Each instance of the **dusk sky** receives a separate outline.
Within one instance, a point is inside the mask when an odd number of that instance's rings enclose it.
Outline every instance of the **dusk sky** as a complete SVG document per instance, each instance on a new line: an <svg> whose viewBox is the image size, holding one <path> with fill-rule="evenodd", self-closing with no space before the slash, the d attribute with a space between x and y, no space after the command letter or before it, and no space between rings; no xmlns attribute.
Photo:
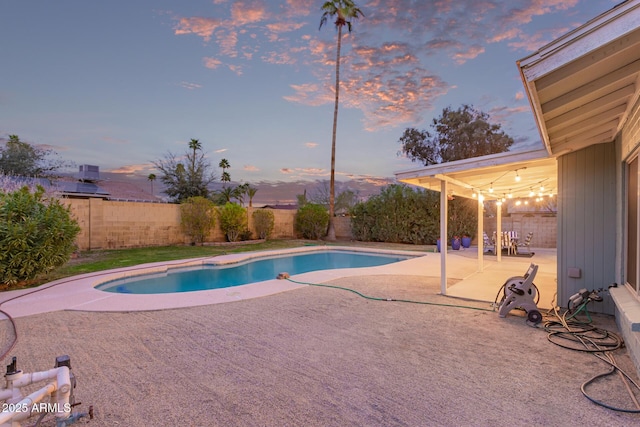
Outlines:
<svg viewBox="0 0 640 427"><path fill-rule="evenodd" d="M3 0L0 9L0 143L15 133L24 141L53 148L64 160L100 166L101 171L146 175L157 172L151 164L169 152L182 155L190 138L198 138L214 167L223 158L229 159L231 179L241 182L291 182L329 178L336 34L333 22L319 30L322 0L206 0L174 1ZM470 104L486 113L516 140L513 150L542 147L515 61L618 4L621 0L371 0L356 2L366 16L353 22L353 31L343 39L336 169L337 179L373 181L393 177L393 172L421 166L397 155L400 137L407 126L425 129L444 107Z"/></svg>

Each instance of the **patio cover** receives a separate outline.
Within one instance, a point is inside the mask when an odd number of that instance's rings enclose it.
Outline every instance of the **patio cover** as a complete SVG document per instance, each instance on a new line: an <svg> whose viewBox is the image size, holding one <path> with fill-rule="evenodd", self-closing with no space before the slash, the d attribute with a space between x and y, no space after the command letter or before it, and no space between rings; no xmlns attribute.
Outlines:
<svg viewBox="0 0 640 427"><path fill-rule="evenodd" d="M532 193L537 197L552 197L556 195L557 187L557 161L544 149L526 151L508 152L466 159L395 173L397 181L441 192L440 234L442 242L446 242L448 209L448 199L455 196L478 199L478 271L484 271L483 251L483 211L485 202L497 202L507 198L520 199L529 199ZM446 296L447 272L447 250L441 250L441 293ZM499 236L501 232L501 209L498 209L496 229ZM501 261L501 251L498 246L496 252L497 260ZM447 244L443 243L441 247L446 248Z"/></svg>

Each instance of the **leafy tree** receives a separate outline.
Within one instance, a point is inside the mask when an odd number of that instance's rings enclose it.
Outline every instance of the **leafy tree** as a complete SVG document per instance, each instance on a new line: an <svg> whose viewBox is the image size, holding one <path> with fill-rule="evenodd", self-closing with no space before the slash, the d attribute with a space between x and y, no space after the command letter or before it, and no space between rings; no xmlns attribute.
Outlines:
<svg viewBox="0 0 640 427"><path fill-rule="evenodd" d="M310 202L307 196L307 190L305 189L302 195L296 195L298 209L304 206L308 203Z"/></svg>
<svg viewBox="0 0 640 427"><path fill-rule="evenodd" d="M219 209L220 225L221 229L227 237L228 241L233 242L238 241L243 234L245 234L248 228L246 210L240 205L233 203L227 203Z"/></svg>
<svg viewBox="0 0 640 427"><path fill-rule="evenodd" d="M329 222L329 215L324 206L313 203L307 203L297 211L295 218L295 228L304 238L317 240L326 235L327 229Z"/></svg>
<svg viewBox="0 0 640 427"><path fill-rule="evenodd" d="M439 193L434 191L415 188L399 184L395 184L383 188L379 195L372 196L365 202L358 203L351 211L351 225L353 236L358 240L397 243L426 244L434 244L439 237L440 199ZM449 237L467 235L474 238L477 227L477 201L463 198L458 198L449 202Z"/></svg>
<svg viewBox="0 0 640 427"><path fill-rule="evenodd" d="M332 142L331 160L330 183L329 216L329 222L327 236L327 240L335 240L334 212L335 194L335 160L336 142L340 79L339 77L340 65L340 56L342 37L342 30L345 25L350 33L352 29L352 20L364 15L352 0L333 0L331 1L326 1L321 8L323 12L320 22L320 30L324 24L326 24L329 18L335 19L334 24L338 32L337 39L336 67L335 94L335 98L333 119Z"/></svg>
<svg viewBox="0 0 640 427"><path fill-rule="evenodd" d="M152 162L162 173L161 180L167 188L163 191L175 202L181 202L191 197L199 196L208 198L209 194L208 186L216 180L215 174L211 170L211 165L207 160L200 143L198 140L192 139L189 143L190 151L186 151L184 157L185 163L174 154L170 152L166 154L164 159Z"/></svg>
<svg viewBox="0 0 640 427"><path fill-rule="evenodd" d="M10 286L22 283L27 283L40 275L51 271L67 262L75 248L75 240L81 229L71 216L69 208L61 203L59 199L46 196L44 188L40 186L33 193L26 186L19 190L11 192L0 191L0 283Z"/></svg>
<svg viewBox="0 0 640 427"><path fill-rule="evenodd" d="M180 224L183 230L191 239L192 244L202 244L211 231L215 224L215 215L213 202L201 196L187 198L180 206L181 218Z"/></svg>
<svg viewBox="0 0 640 427"><path fill-rule="evenodd" d="M270 210L260 209L253 212L252 216L253 224L259 239L266 239L270 236L273 231L275 226L275 222L274 213Z"/></svg>
<svg viewBox="0 0 640 427"><path fill-rule="evenodd" d="M305 202L310 202L323 205L328 209L330 204L330 189L328 181L322 181L314 189L310 196L307 196L306 188L303 195L297 195L298 207L303 206ZM334 214L343 214L348 213L351 208L357 203L358 197L356 192L348 188L341 189L336 186L335 190L336 192L334 206Z"/></svg>
<svg viewBox="0 0 640 427"><path fill-rule="evenodd" d="M439 205L439 195L435 192L422 190L399 184L394 184L383 188L379 195L370 197L366 202L358 203L351 211L351 226L354 237L359 240L398 243L426 244L435 243L438 235Z"/></svg>
<svg viewBox="0 0 640 427"><path fill-rule="evenodd" d="M0 171L6 175L30 177L54 177L56 171L71 164L58 158L56 153L52 150L48 149L42 149L21 141L17 135L9 135L9 140L6 142L4 147L0 147Z"/></svg>
<svg viewBox="0 0 640 427"><path fill-rule="evenodd" d="M502 131L500 124L490 124L488 114L477 110L468 105L464 105L455 111L449 107L444 108L441 116L433 120L431 127L434 133L424 130L418 130L414 128L407 128L398 141L403 145L399 154L404 154L412 160L422 162L425 166L508 151L515 140Z"/></svg>

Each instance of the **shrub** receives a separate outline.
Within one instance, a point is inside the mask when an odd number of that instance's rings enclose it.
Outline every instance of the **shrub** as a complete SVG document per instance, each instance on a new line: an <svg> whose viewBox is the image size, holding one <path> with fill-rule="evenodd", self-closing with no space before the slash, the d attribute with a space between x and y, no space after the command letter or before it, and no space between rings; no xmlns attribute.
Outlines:
<svg viewBox="0 0 640 427"><path fill-rule="evenodd" d="M308 203L299 209L295 217L295 223L296 229L304 238L317 240L326 235L329 222L329 215L326 209L321 205L313 203Z"/></svg>
<svg viewBox="0 0 640 427"><path fill-rule="evenodd" d="M0 279L3 285L15 285L35 279L38 275L47 273L66 263L75 249L75 240L80 231L78 224L71 216L69 208L54 197L46 197L44 188L40 186L32 193L27 186L12 192L0 192Z"/></svg>
<svg viewBox="0 0 640 427"><path fill-rule="evenodd" d="M253 224L259 239L266 239L270 236L274 229L275 225L275 221L273 212L271 210L261 209L253 212L252 216Z"/></svg>
<svg viewBox="0 0 640 427"><path fill-rule="evenodd" d="M243 233L248 229L246 209L235 203L228 202L219 209L220 223L221 229L225 234L229 242L234 242L238 241Z"/></svg>
<svg viewBox="0 0 640 427"><path fill-rule="evenodd" d="M181 217L180 222L181 227L185 234L191 238L191 244L197 243L202 244L212 229L215 225L215 219L214 206L213 202L204 197L196 196L187 199L181 203L180 208Z"/></svg>
<svg viewBox="0 0 640 427"><path fill-rule="evenodd" d="M440 201L440 194L430 190L414 189L405 185L394 184L384 188L379 195L370 197L368 201L357 204L351 211L351 224L353 236L356 240L419 244L434 244L439 236ZM466 233L475 233L477 222L477 201L461 198L449 201L449 237Z"/></svg>

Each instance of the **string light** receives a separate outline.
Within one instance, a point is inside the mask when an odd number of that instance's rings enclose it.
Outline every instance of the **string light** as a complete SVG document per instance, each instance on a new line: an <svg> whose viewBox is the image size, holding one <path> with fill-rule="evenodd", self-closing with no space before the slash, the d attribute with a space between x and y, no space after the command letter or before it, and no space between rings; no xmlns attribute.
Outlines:
<svg viewBox="0 0 640 427"><path fill-rule="evenodd" d="M518 173L518 170L516 170L515 173L516 173L515 180L516 182L520 182L521 179Z"/></svg>

